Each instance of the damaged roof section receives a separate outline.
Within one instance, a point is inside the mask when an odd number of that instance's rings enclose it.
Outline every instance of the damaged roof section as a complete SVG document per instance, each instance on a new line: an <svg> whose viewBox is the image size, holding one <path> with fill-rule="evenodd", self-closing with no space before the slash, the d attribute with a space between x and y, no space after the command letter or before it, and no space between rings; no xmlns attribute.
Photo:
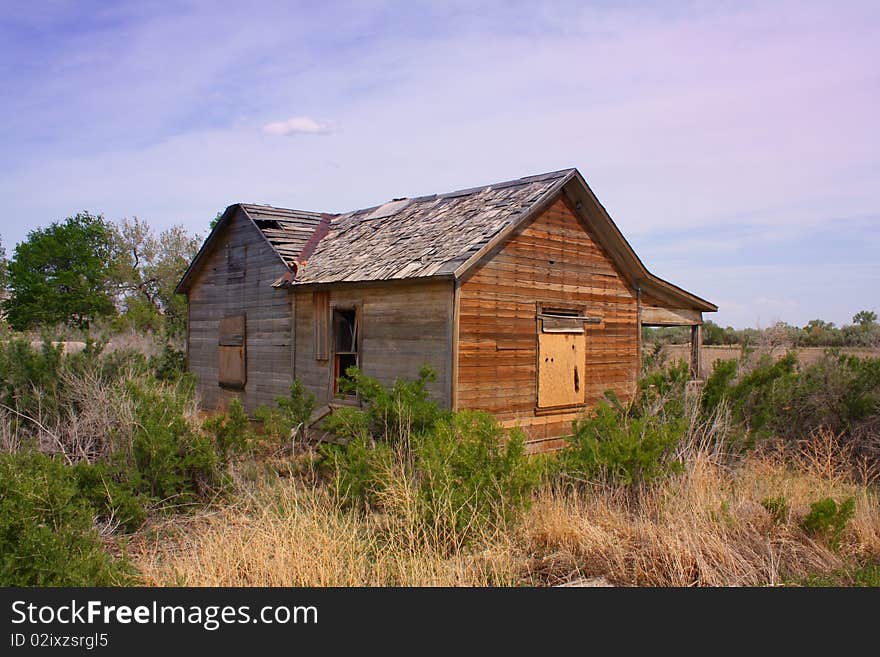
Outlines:
<svg viewBox="0 0 880 657"><path fill-rule="evenodd" d="M408 199L397 199L381 206L359 210L334 217L330 222L328 231L306 263L297 270L296 283L322 283L419 278L440 275L452 275L458 267L479 251L498 233L519 219L544 197L556 191L557 186L572 170L563 171L445 194Z"/></svg>
<svg viewBox="0 0 880 657"><path fill-rule="evenodd" d="M673 305L708 311L718 310L716 306L649 273L578 171L572 168L453 192L413 198L397 198L380 205L341 214L320 213L251 204L230 205L177 286L178 292L184 292L192 273L215 233L240 209L258 229L288 269L273 287L425 278L436 276L460 277L564 191L629 280Z"/></svg>
<svg viewBox="0 0 880 657"><path fill-rule="evenodd" d="M319 213L250 204L239 204L242 209L260 230L282 259L290 266L298 260L305 247L323 221L326 222L328 215L323 215Z"/></svg>

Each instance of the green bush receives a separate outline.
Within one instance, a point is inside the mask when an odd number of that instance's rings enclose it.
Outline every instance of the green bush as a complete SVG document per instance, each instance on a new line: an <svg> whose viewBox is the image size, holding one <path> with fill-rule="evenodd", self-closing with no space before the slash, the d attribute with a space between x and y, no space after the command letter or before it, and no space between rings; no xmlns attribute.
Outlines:
<svg viewBox="0 0 880 657"><path fill-rule="evenodd" d="M716 410L727 396L737 372L738 365L736 360L719 360L715 362L713 371L706 380L702 390L701 405L704 413L708 414Z"/></svg>
<svg viewBox="0 0 880 657"><path fill-rule="evenodd" d="M333 477L334 487L338 498L344 507L377 508L379 504L379 496L388 486L388 477L392 471L395 452L387 443L376 443L363 435L355 435L344 444L323 443L318 447L324 466Z"/></svg>
<svg viewBox="0 0 880 657"><path fill-rule="evenodd" d="M61 345L54 347L47 340L40 349L33 349L28 341L17 338L0 345L0 403L32 417L39 415L45 418L56 419L60 414L59 389L62 384L59 377L63 360Z"/></svg>
<svg viewBox="0 0 880 657"><path fill-rule="evenodd" d="M161 381L174 381L183 376L186 371L186 353L173 347L170 342L166 342L163 346L162 352L157 356L150 359L150 366L154 370L156 378Z"/></svg>
<svg viewBox="0 0 880 657"><path fill-rule="evenodd" d="M378 439L393 442L431 429L437 420L445 415L430 398L427 389L427 384L436 380L436 374L429 366L419 369L418 378L414 380L397 379L391 387L385 387L376 379L365 375L355 367L347 368L346 377L339 379L339 393L356 395L365 406L372 434Z"/></svg>
<svg viewBox="0 0 880 657"><path fill-rule="evenodd" d="M250 449L253 439L248 417L240 400L236 398L230 402L226 413L219 413L206 420L202 426L203 431L212 436L217 454L222 463L227 463L231 457L245 453Z"/></svg>
<svg viewBox="0 0 880 657"><path fill-rule="evenodd" d="M880 358L862 358L840 355L829 352L820 360L807 366L799 366L795 353L790 353L775 363L766 355L750 370L737 377L737 365L732 361L719 362L703 389L702 404L705 413L710 413L723 402L729 405L734 419L759 437L774 436L789 440L798 440L822 426L850 438L862 432L871 435L872 431L862 431L862 427L868 427L880 417Z"/></svg>
<svg viewBox="0 0 880 657"><path fill-rule="evenodd" d="M627 405L622 404L612 392L606 391L605 398L619 413L634 417L649 415L658 416L664 420L677 420L685 415L686 391L687 383L690 379L690 371L687 363L682 360L669 364L662 369L652 371L646 374L640 379L638 393L632 403Z"/></svg>
<svg viewBox="0 0 880 657"><path fill-rule="evenodd" d="M275 409L263 404L254 411L255 418L263 423L265 435L280 443L289 440L293 431L299 427L302 436L307 437L307 425L315 406L315 396L306 390L302 383L298 380L294 380L287 397L277 396Z"/></svg>
<svg viewBox="0 0 880 657"><path fill-rule="evenodd" d="M828 497L811 504L811 511L802 521L801 526L807 534L824 539L830 548L837 550L849 523L854 514L855 508L855 500L852 496L839 505L833 498Z"/></svg>
<svg viewBox="0 0 880 657"><path fill-rule="evenodd" d="M99 462L93 464L86 461L80 461L71 467L71 472L81 495L94 509L97 517L104 522L115 523L127 531L134 531L140 527L146 518L145 504L149 501L132 487L131 473L117 463Z"/></svg>
<svg viewBox="0 0 880 657"><path fill-rule="evenodd" d="M506 432L490 414L479 411L461 411L437 422L434 429L420 437L416 451L416 466L420 482L419 488L423 520L430 527L441 530L449 539L465 541L486 528L496 527L515 520L530 505L532 492L540 481L541 463L529 461L524 448L524 436L520 430Z"/></svg>
<svg viewBox="0 0 880 657"><path fill-rule="evenodd" d="M687 421L683 416L666 420L662 416L646 414L639 417L630 417L603 401L597 407L594 412L573 422L573 431L559 455L561 472L568 476L584 480L605 479L613 484L636 485L681 470L682 464L674 458L675 451L687 431Z"/></svg>
<svg viewBox="0 0 880 657"><path fill-rule="evenodd" d="M97 586L120 585L131 582L134 572L125 559L115 559L104 551L99 537L92 524L94 510L83 496L71 469L59 460L34 452L0 455L0 586Z"/></svg>
<svg viewBox="0 0 880 657"><path fill-rule="evenodd" d="M332 433L344 441L359 440L372 440L370 413L359 408L344 406L335 410L323 423L323 428Z"/></svg>
<svg viewBox="0 0 880 657"><path fill-rule="evenodd" d="M186 417L186 407L191 401L191 384L182 383L174 386L162 386L153 381L146 380L141 382L128 382L127 391L135 403L136 421L130 460L130 477L134 488L164 503L185 504L192 503L203 497L218 484L220 479L218 451L210 437L193 429Z"/></svg>
<svg viewBox="0 0 880 657"><path fill-rule="evenodd" d="M447 544L468 541L487 529L513 520L528 506L531 494L546 467L544 460L530 461L524 452L524 436L518 431L507 432L488 413L472 411L445 414L428 398L423 387L430 378L429 370L422 370L417 381L398 381L390 388L383 388L379 382L352 369L351 376L366 403L365 409L343 407L333 413L324 426L345 441L342 445L323 444L320 448L325 465L333 475L336 488L345 504L376 508L381 506L384 492L394 483L388 477L407 477L405 484L418 492L418 520L430 534Z"/></svg>

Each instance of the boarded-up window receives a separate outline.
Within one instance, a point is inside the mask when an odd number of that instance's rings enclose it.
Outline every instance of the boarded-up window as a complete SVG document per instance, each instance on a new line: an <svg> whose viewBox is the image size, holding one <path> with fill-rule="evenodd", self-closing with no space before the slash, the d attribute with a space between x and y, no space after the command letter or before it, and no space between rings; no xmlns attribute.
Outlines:
<svg viewBox="0 0 880 657"><path fill-rule="evenodd" d="M563 407L583 404L585 400L585 386L583 381L585 361L585 334L583 324L585 319L579 311L564 309L544 309L539 315L538 358L538 407L543 408Z"/></svg>
<svg viewBox="0 0 880 657"><path fill-rule="evenodd" d="M352 308L347 309L333 308L334 378L333 390L336 394L339 390L339 380L348 378L346 372L349 367L358 367L358 318L356 309Z"/></svg>
<svg viewBox="0 0 880 657"><path fill-rule="evenodd" d="M219 329L219 353L218 382L220 386L235 389L244 389L247 379L246 357L245 314L223 318L220 322Z"/></svg>
<svg viewBox="0 0 880 657"><path fill-rule="evenodd" d="M314 334L314 356L316 360L327 360L329 348L329 291L313 292Z"/></svg>

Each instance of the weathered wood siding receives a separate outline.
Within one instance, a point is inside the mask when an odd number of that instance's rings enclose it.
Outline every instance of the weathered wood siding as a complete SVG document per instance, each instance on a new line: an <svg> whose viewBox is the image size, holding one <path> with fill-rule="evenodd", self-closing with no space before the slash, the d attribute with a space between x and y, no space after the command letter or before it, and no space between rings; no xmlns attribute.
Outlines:
<svg viewBox="0 0 880 657"><path fill-rule="evenodd" d="M292 381L291 318L292 309L288 292L270 286L286 269L254 225L239 212L216 238L212 249L202 264L189 292L188 368L198 376L198 391L202 408L209 410L224 407L233 396L240 398L250 413L258 405L272 402L276 396L286 394ZM246 314L246 384L243 391L229 390L218 386L219 349L218 344L220 322L225 316ZM227 245L235 249L240 273L230 273L227 259Z"/></svg>
<svg viewBox="0 0 880 657"><path fill-rule="evenodd" d="M535 440L550 439L565 434L579 410L546 411L537 409L537 304L583 305L589 317L601 317L601 324L585 325L586 343L583 365L586 406L595 404L606 390L612 389L623 399L631 397L639 372L637 295L566 200L561 197L460 284L459 297L459 324L456 408L481 408L494 414L507 425L521 424Z"/></svg>
<svg viewBox="0 0 880 657"><path fill-rule="evenodd" d="M329 292L329 307L358 306L360 345L359 362L362 372L390 385L397 378L414 379L423 365L430 365L437 373L437 381L429 386L430 395L445 407L449 408L451 395L453 284L448 280L426 280L415 282L395 282L365 285L340 285L323 289ZM331 393L333 358L332 347L327 360L316 360L314 341L315 322L313 296L314 288L302 288L293 290L295 302L295 359L294 374L308 390L314 393L318 404L322 405L332 400Z"/></svg>

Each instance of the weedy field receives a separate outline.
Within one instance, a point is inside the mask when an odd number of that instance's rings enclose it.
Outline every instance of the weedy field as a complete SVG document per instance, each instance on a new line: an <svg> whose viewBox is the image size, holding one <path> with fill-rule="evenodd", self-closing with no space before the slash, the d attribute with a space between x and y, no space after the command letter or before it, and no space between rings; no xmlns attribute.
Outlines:
<svg viewBox="0 0 880 657"><path fill-rule="evenodd" d="M505 431L486 413L441 411L427 397L428 370L388 388L354 370L348 383L364 402L363 408L344 408L321 427L340 443L321 443L294 430L312 411L312 401L296 383L288 396L256 412L260 422L250 422L239 405L204 420L198 412L192 383L173 344L110 347L90 342L79 352L62 355L61 348L11 338L0 346L0 581L4 585L112 584L269 586L282 585L558 585L588 582L619 586L880 585L880 360L828 353L812 364L799 363L794 353L777 360L756 353L746 359L719 363L699 392L687 385L687 367L675 362L646 372L634 401L625 404L612 395L575 423L563 451L527 457L522 433Z"/></svg>

